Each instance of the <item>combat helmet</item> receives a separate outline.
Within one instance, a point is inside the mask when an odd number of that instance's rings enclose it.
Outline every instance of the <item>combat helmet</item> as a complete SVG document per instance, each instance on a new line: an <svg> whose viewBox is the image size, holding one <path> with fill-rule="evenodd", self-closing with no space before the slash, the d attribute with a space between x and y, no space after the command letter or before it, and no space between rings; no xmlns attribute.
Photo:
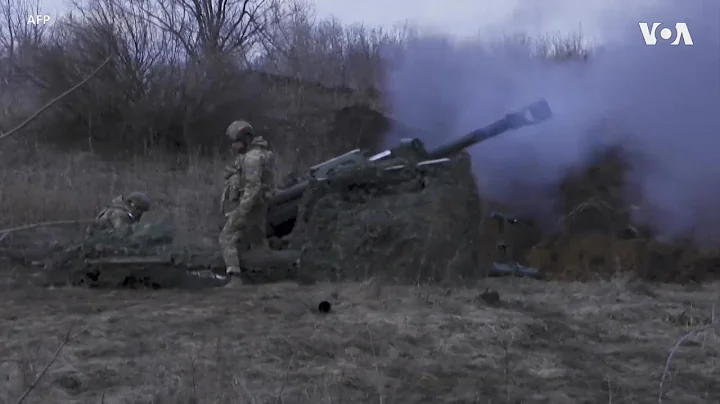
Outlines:
<svg viewBox="0 0 720 404"><path fill-rule="evenodd" d="M147 212L150 208L151 203L149 197L145 193L139 192L132 192L125 198L127 202L131 208L136 209L142 212Z"/></svg>
<svg viewBox="0 0 720 404"><path fill-rule="evenodd" d="M247 136L254 137L253 127L246 121L242 120L238 120L232 122L228 127L226 131L226 135L233 142L241 140L242 136Z"/></svg>

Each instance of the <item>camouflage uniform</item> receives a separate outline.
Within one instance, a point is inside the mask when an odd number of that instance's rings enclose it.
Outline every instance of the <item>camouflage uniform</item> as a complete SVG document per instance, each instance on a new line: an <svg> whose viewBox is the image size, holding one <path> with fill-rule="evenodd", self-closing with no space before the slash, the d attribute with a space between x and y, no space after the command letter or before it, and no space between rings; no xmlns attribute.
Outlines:
<svg viewBox="0 0 720 404"><path fill-rule="evenodd" d="M142 215L150 209L150 200L144 193L138 192L134 192L126 197L120 196L113 199L110 205L102 210L96 217L94 222L88 227L87 232L89 236L93 232L112 229L128 228L140 221Z"/></svg>
<svg viewBox="0 0 720 404"><path fill-rule="evenodd" d="M238 155L231 166L226 167L222 205L227 221L219 236L219 242L223 249L223 256L228 274L239 274L241 270L240 251L258 248L267 249L266 228L266 221L268 205L275 188L275 157L268 144L262 137L254 135L252 128L246 121L235 121L228 128L226 134L234 143L245 147ZM225 209L228 202L233 205L230 209Z"/></svg>

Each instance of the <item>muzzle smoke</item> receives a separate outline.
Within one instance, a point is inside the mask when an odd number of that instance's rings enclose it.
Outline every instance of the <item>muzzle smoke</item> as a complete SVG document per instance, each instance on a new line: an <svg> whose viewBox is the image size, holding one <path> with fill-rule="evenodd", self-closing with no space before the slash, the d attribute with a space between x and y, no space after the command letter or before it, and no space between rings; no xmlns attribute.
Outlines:
<svg viewBox="0 0 720 404"><path fill-rule="evenodd" d="M634 164L628 179L643 201L643 208L635 219L654 228L663 237L693 237L701 241L720 239L720 166L720 2L706 0L664 1L662 6L657 5L614 10L601 18L610 41L592 53L587 61L549 61L531 57L521 45L491 47L453 42L442 37L424 37L413 40L388 73L387 89L394 115L400 120L439 136L422 139L430 147L501 118L505 114L541 97L548 99L555 115L551 121L492 139L470 149L481 192L484 196L503 202L536 219L557 219L557 186L569 172L588 166L597 150L612 146L625 150L643 164ZM638 22L661 22L672 28L676 22L687 22L694 46L672 46L658 36L657 46L646 46ZM566 1L539 2L556 11ZM535 17L543 13L533 10Z"/></svg>

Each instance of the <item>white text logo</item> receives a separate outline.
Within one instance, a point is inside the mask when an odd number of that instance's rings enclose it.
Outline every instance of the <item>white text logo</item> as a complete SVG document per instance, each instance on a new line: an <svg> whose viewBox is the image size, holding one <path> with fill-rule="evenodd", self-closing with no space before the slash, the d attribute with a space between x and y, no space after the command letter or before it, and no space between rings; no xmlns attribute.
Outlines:
<svg viewBox="0 0 720 404"><path fill-rule="evenodd" d="M41 24L44 25L48 23L51 19L52 18L48 15L31 15L28 17L27 24L30 25L37 25Z"/></svg>
<svg viewBox="0 0 720 404"><path fill-rule="evenodd" d="M693 41L687 25L686 23L676 23L674 30L665 26L659 30L659 36L664 40L669 40L674 37L674 38L670 45L679 45L681 40L684 45L693 45ZM652 46L656 45L658 41L657 36L657 28L664 24L655 22L651 25L648 23L639 23L640 29L644 40L647 46Z"/></svg>

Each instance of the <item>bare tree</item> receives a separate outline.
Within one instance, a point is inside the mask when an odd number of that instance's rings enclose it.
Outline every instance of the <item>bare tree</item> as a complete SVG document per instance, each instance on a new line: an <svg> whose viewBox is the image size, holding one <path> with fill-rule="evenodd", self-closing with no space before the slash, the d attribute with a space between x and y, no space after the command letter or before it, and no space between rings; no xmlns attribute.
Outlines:
<svg viewBox="0 0 720 404"><path fill-rule="evenodd" d="M43 24L28 24L28 16L40 14L40 0L1 0L0 5L0 57L4 58L4 63L0 67L4 67L4 80L9 81L17 63L17 59L25 57L39 46L42 42L47 31L47 26Z"/></svg>
<svg viewBox="0 0 720 404"><path fill-rule="evenodd" d="M231 54L244 56L249 53L259 42L270 24L280 0L138 0L137 12L141 12L140 16L148 20L158 27L171 34L182 46L186 57L194 59L214 59L222 55Z"/></svg>
<svg viewBox="0 0 720 404"><path fill-rule="evenodd" d="M402 43L402 36L394 32L360 26L346 27L335 19L317 19L310 4L295 0L77 0L71 13L59 19L37 43L36 49L29 53L20 70L42 102L50 100L89 73L89 69L110 56L112 60L91 82L56 103L32 124L42 133L67 145L84 142L95 151L102 144L131 153L162 144L186 150L200 145L214 147L223 137L211 135L222 132L227 122L240 116L250 119L260 127L274 128L286 138L296 131L299 139L326 131L324 120L310 118L314 112L331 113L339 107L354 103L357 94L371 88L375 99L382 72L381 59L383 49ZM16 30L4 36L7 44L16 44Z"/></svg>
<svg viewBox="0 0 720 404"><path fill-rule="evenodd" d="M258 59L256 63L257 69L281 75L291 76L333 87L345 87L361 90L380 87L383 51L405 43L406 31L401 28L389 31L381 28L369 28L362 25L346 26L334 18L318 19L311 7L301 2L292 2L287 6L291 11L287 13L288 18L278 21L273 25L271 34L275 47L267 49L263 57Z"/></svg>

